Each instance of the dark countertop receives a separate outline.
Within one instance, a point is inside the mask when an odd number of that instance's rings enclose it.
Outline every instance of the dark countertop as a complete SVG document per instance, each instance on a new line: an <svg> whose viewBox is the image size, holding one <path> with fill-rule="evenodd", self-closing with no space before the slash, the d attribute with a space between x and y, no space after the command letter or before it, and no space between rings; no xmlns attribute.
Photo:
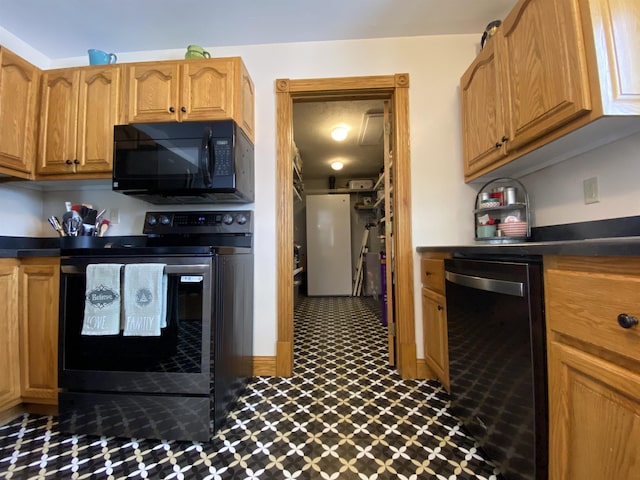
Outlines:
<svg viewBox="0 0 640 480"><path fill-rule="evenodd" d="M4 248L0 248L0 258L14 258L37 257L55 257L59 256L60 249L56 248L22 248L16 249Z"/></svg>
<svg viewBox="0 0 640 480"><path fill-rule="evenodd" d="M640 235L631 237L599 238L595 239L573 240L547 241L500 244L480 243L465 245L435 246L417 246L417 253L435 252L449 253L461 256L488 255L515 255L520 256L543 255L566 255L589 256L640 256Z"/></svg>

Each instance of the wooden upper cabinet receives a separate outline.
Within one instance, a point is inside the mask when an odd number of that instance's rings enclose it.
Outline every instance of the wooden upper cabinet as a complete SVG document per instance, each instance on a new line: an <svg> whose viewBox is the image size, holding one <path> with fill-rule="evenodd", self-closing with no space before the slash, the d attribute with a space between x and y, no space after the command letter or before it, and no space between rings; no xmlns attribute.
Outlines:
<svg viewBox="0 0 640 480"><path fill-rule="evenodd" d="M464 165L465 173L472 173L494 162L508 153L508 146L505 142L507 133L507 120L504 115L509 112L504 107L504 96L500 65L500 51L503 40L499 32L487 41L483 49L461 79L462 125L464 152Z"/></svg>
<svg viewBox="0 0 640 480"><path fill-rule="evenodd" d="M11 175L23 178L28 178L32 176L35 157L37 114L38 107L40 70L4 47L0 47L0 173Z"/></svg>
<svg viewBox="0 0 640 480"><path fill-rule="evenodd" d="M42 84L39 145L38 156L37 173L41 175L46 174L73 173L75 169L74 160L78 161L75 154L76 134L76 126L78 106L78 84L79 70L75 69L44 71L42 78Z"/></svg>
<svg viewBox="0 0 640 480"><path fill-rule="evenodd" d="M143 122L198 121L230 119L234 119L253 142L254 136L254 95L253 84L240 57L197 60L154 62L131 64L127 66L127 96L125 100L128 123Z"/></svg>
<svg viewBox="0 0 640 480"><path fill-rule="evenodd" d="M501 173L512 176L524 175L563 159L592 149L640 130L640 121L632 116L640 116L640 28L640 2L633 0L520 0L505 19L496 35L488 41L484 49L461 79L463 138L465 181L469 182L503 167ZM494 140L492 149L490 140L503 132L505 141ZM552 142L556 143L551 148L542 149ZM495 87L489 83L495 76ZM501 113L504 124L499 123Z"/></svg>
<svg viewBox="0 0 640 480"><path fill-rule="evenodd" d="M590 91L584 40L580 18L579 0L525 0L518 3L502 24L502 35L504 39L504 57L503 68L504 80L508 94L505 98L510 119L508 137L510 148L515 149L538 138L549 131L591 110Z"/></svg>
<svg viewBox="0 0 640 480"><path fill-rule="evenodd" d="M591 28L587 32L595 47L595 61L598 67L593 73L600 86L600 100L603 114L612 115L640 115L640 27L640 3L636 0L590 0L589 9L585 14L590 16Z"/></svg>
<svg viewBox="0 0 640 480"><path fill-rule="evenodd" d="M87 68L80 70L79 87L79 98L77 132L77 146L76 153L80 163L76 168L76 172L88 173L95 172L111 172L113 161L113 127L119 120L121 96L121 68L112 66Z"/></svg>
<svg viewBox="0 0 640 480"><path fill-rule="evenodd" d="M127 65L127 90L126 107L129 123L178 121L180 108L179 101L179 68L180 62L149 62L147 63L138 63Z"/></svg>
<svg viewBox="0 0 640 480"><path fill-rule="evenodd" d="M37 175L74 175L78 173L110 173L112 168L113 128L118 119L120 103L120 67L111 65L53 70L44 72L42 82L42 103L40 121L39 151L37 169Z"/></svg>

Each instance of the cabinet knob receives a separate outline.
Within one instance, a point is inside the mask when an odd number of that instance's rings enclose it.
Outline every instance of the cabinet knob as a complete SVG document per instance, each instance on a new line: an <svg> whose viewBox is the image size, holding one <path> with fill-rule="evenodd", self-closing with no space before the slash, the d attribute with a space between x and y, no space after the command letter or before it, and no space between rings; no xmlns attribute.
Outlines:
<svg viewBox="0 0 640 480"><path fill-rule="evenodd" d="M496 148L500 148L503 146L504 142L508 141L508 137L505 135L499 140L501 141L496 142L495 146Z"/></svg>
<svg viewBox="0 0 640 480"><path fill-rule="evenodd" d="M69 159L68 159L64 162L68 165L71 165L73 162Z"/></svg>
<svg viewBox="0 0 640 480"><path fill-rule="evenodd" d="M181 112L186 113L187 111L186 107L184 106L181 107Z"/></svg>
<svg viewBox="0 0 640 480"><path fill-rule="evenodd" d="M175 109L172 105L170 108L169 106L169 111L170 113L174 113L175 111Z"/></svg>
<svg viewBox="0 0 640 480"><path fill-rule="evenodd" d="M629 315L625 313L620 313L617 318L619 325L623 328L627 329L633 327L638 324L638 318L635 317L631 315Z"/></svg>
<svg viewBox="0 0 640 480"><path fill-rule="evenodd" d="M437 305L437 309L438 311L442 311L443 309L444 308L440 305Z"/></svg>
<svg viewBox="0 0 640 480"><path fill-rule="evenodd" d="M77 165L81 162L77 159L74 159L73 162L76 166Z"/></svg>
<svg viewBox="0 0 640 480"><path fill-rule="evenodd" d="M431 272L427 271L425 271L425 276L428 277L432 274Z"/></svg>

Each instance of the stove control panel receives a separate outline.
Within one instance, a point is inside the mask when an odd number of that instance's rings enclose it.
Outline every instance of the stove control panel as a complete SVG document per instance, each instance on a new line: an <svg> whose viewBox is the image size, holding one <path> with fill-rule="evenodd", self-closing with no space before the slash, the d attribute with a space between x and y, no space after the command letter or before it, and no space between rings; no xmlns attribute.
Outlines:
<svg viewBox="0 0 640 480"><path fill-rule="evenodd" d="M143 233L152 235L207 234L253 234L252 211L239 210L237 211L204 211L146 212Z"/></svg>

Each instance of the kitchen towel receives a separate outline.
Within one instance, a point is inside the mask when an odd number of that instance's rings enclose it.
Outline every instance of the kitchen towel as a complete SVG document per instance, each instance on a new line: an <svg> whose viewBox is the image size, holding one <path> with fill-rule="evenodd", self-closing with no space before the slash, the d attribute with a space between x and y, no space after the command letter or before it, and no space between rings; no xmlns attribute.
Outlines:
<svg viewBox="0 0 640 480"><path fill-rule="evenodd" d="M86 269L85 307L83 325L81 335L118 335L121 329L121 297L120 293L121 281L121 270L122 264L89 264Z"/></svg>
<svg viewBox="0 0 640 480"><path fill-rule="evenodd" d="M159 336L162 328L166 326L166 300L167 278L164 272L165 264L146 263L142 264L125 264L124 275L123 303L124 307L124 336Z"/></svg>

